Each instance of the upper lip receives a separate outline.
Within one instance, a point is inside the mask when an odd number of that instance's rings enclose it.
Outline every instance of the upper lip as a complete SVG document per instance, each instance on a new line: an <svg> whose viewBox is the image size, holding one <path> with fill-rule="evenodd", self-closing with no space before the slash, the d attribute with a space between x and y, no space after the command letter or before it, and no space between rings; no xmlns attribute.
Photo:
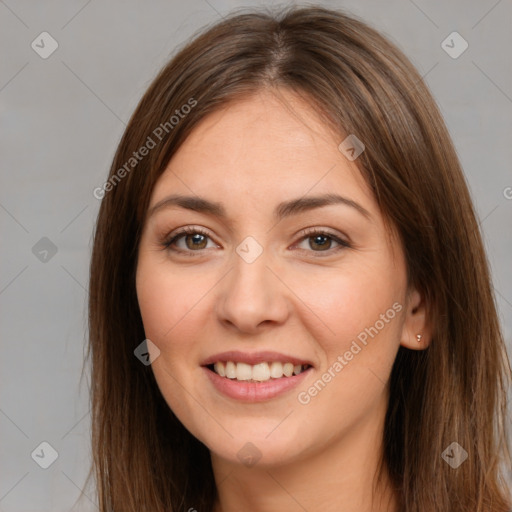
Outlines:
<svg viewBox="0 0 512 512"><path fill-rule="evenodd" d="M263 351L250 353L239 351L228 351L216 354L209 357L202 362L200 366L207 366L219 362L224 362L231 361L236 363L241 362L253 365L264 362L272 362L276 361L284 363L292 363L295 365L305 365L314 366L310 361L293 356L281 353L270 351Z"/></svg>

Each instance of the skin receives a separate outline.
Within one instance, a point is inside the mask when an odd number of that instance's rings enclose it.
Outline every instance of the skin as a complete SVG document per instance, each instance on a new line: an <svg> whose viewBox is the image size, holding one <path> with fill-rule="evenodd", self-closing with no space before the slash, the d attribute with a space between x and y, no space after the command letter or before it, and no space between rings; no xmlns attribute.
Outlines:
<svg viewBox="0 0 512 512"><path fill-rule="evenodd" d="M176 153L153 189L149 209L171 194L195 195L223 203L228 215L228 220L174 206L158 208L146 221L140 243L137 273L137 294L146 335L161 352L151 365L164 399L187 429L210 449L219 496L215 512L295 510L351 512L397 510L396 496L390 489L386 474L371 503L372 482L382 450L381 441L388 399L388 380L399 346L424 350L430 338L423 299L417 290L408 287L403 251L394 232L387 229L375 200L357 168L337 148L344 138L330 132L309 104L294 93L283 90L263 90L249 98L232 103L203 119ZM245 403L223 396L213 387L200 364L207 357L226 350L259 351L274 350L312 361L314 367L301 386L263 403ZM403 308L362 348L308 404L299 403L298 394L308 390L346 352L360 333L377 322L396 302ZM276 222L272 215L274 207L283 200L334 192L353 200L370 213L369 219L350 206L335 204L300 213ZM248 235L259 243L263 251L250 265L235 250ZM167 249L162 243L183 226L200 227L208 232L207 239L184 235ZM310 227L325 229L351 244L347 249L331 239L304 238L303 229ZM262 453L254 467L244 466L236 454L249 441Z"/></svg>

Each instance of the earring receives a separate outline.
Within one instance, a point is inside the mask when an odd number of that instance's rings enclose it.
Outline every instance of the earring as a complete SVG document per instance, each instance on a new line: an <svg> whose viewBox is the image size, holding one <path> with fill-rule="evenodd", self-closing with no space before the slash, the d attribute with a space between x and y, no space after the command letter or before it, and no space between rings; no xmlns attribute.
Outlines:
<svg viewBox="0 0 512 512"><path fill-rule="evenodd" d="M419 343L421 343L422 336L421 334L417 334L416 336L418 344Z"/></svg>

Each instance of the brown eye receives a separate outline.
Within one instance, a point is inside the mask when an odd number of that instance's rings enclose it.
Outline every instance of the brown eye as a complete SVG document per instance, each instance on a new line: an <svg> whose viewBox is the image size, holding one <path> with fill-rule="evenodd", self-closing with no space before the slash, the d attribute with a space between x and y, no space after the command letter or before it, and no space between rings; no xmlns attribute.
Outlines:
<svg viewBox="0 0 512 512"><path fill-rule="evenodd" d="M335 235L325 231L314 229L310 230L307 230L305 235L301 239L300 243L308 242L308 248L302 249L310 252L319 253L327 253L331 254L340 250L351 247L351 245L346 241ZM331 247L334 241L337 245L336 247Z"/></svg>
<svg viewBox="0 0 512 512"><path fill-rule="evenodd" d="M198 228L187 227L176 233L171 235L170 239L161 244L167 249L178 252L199 252L199 251L207 248L208 239L210 238L206 232ZM177 244L181 239L185 239L185 247L181 247ZM176 249L172 247L177 247Z"/></svg>
<svg viewBox="0 0 512 512"><path fill-rule="evenodd" d="M307 238L310 240L314 240L312 241L314 242L310 243L310 247L314 248L314 246L323 250L324 249L329 249L331 244L333 240L332 238L326 235L314 235L316 236L311 236Z"/></svg>
<svg viewBox="0 0 512 512"><path fill-rule="evenodd" d="M185 237L185 242L187 246L187 248L192 250L197 249L201 249L205 248L205 244L206 238L204 235L198 233L191 235L189 234L181 235Z"/></svg>

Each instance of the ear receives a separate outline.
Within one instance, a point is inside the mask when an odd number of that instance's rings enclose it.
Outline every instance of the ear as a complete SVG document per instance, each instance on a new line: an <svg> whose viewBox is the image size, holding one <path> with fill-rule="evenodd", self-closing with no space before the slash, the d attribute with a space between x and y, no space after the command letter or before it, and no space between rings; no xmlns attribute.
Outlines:
<svg viewBox="0 0 512 512"><path fill-rule="evenodd" d="M408 292L405 315L400 342L400 345L413 350L423 350L429 346L432 335L432 328L428 313L426 302L422 294L415 289L413 289ZM422 336L418 342L418 335Z"/></svg>

